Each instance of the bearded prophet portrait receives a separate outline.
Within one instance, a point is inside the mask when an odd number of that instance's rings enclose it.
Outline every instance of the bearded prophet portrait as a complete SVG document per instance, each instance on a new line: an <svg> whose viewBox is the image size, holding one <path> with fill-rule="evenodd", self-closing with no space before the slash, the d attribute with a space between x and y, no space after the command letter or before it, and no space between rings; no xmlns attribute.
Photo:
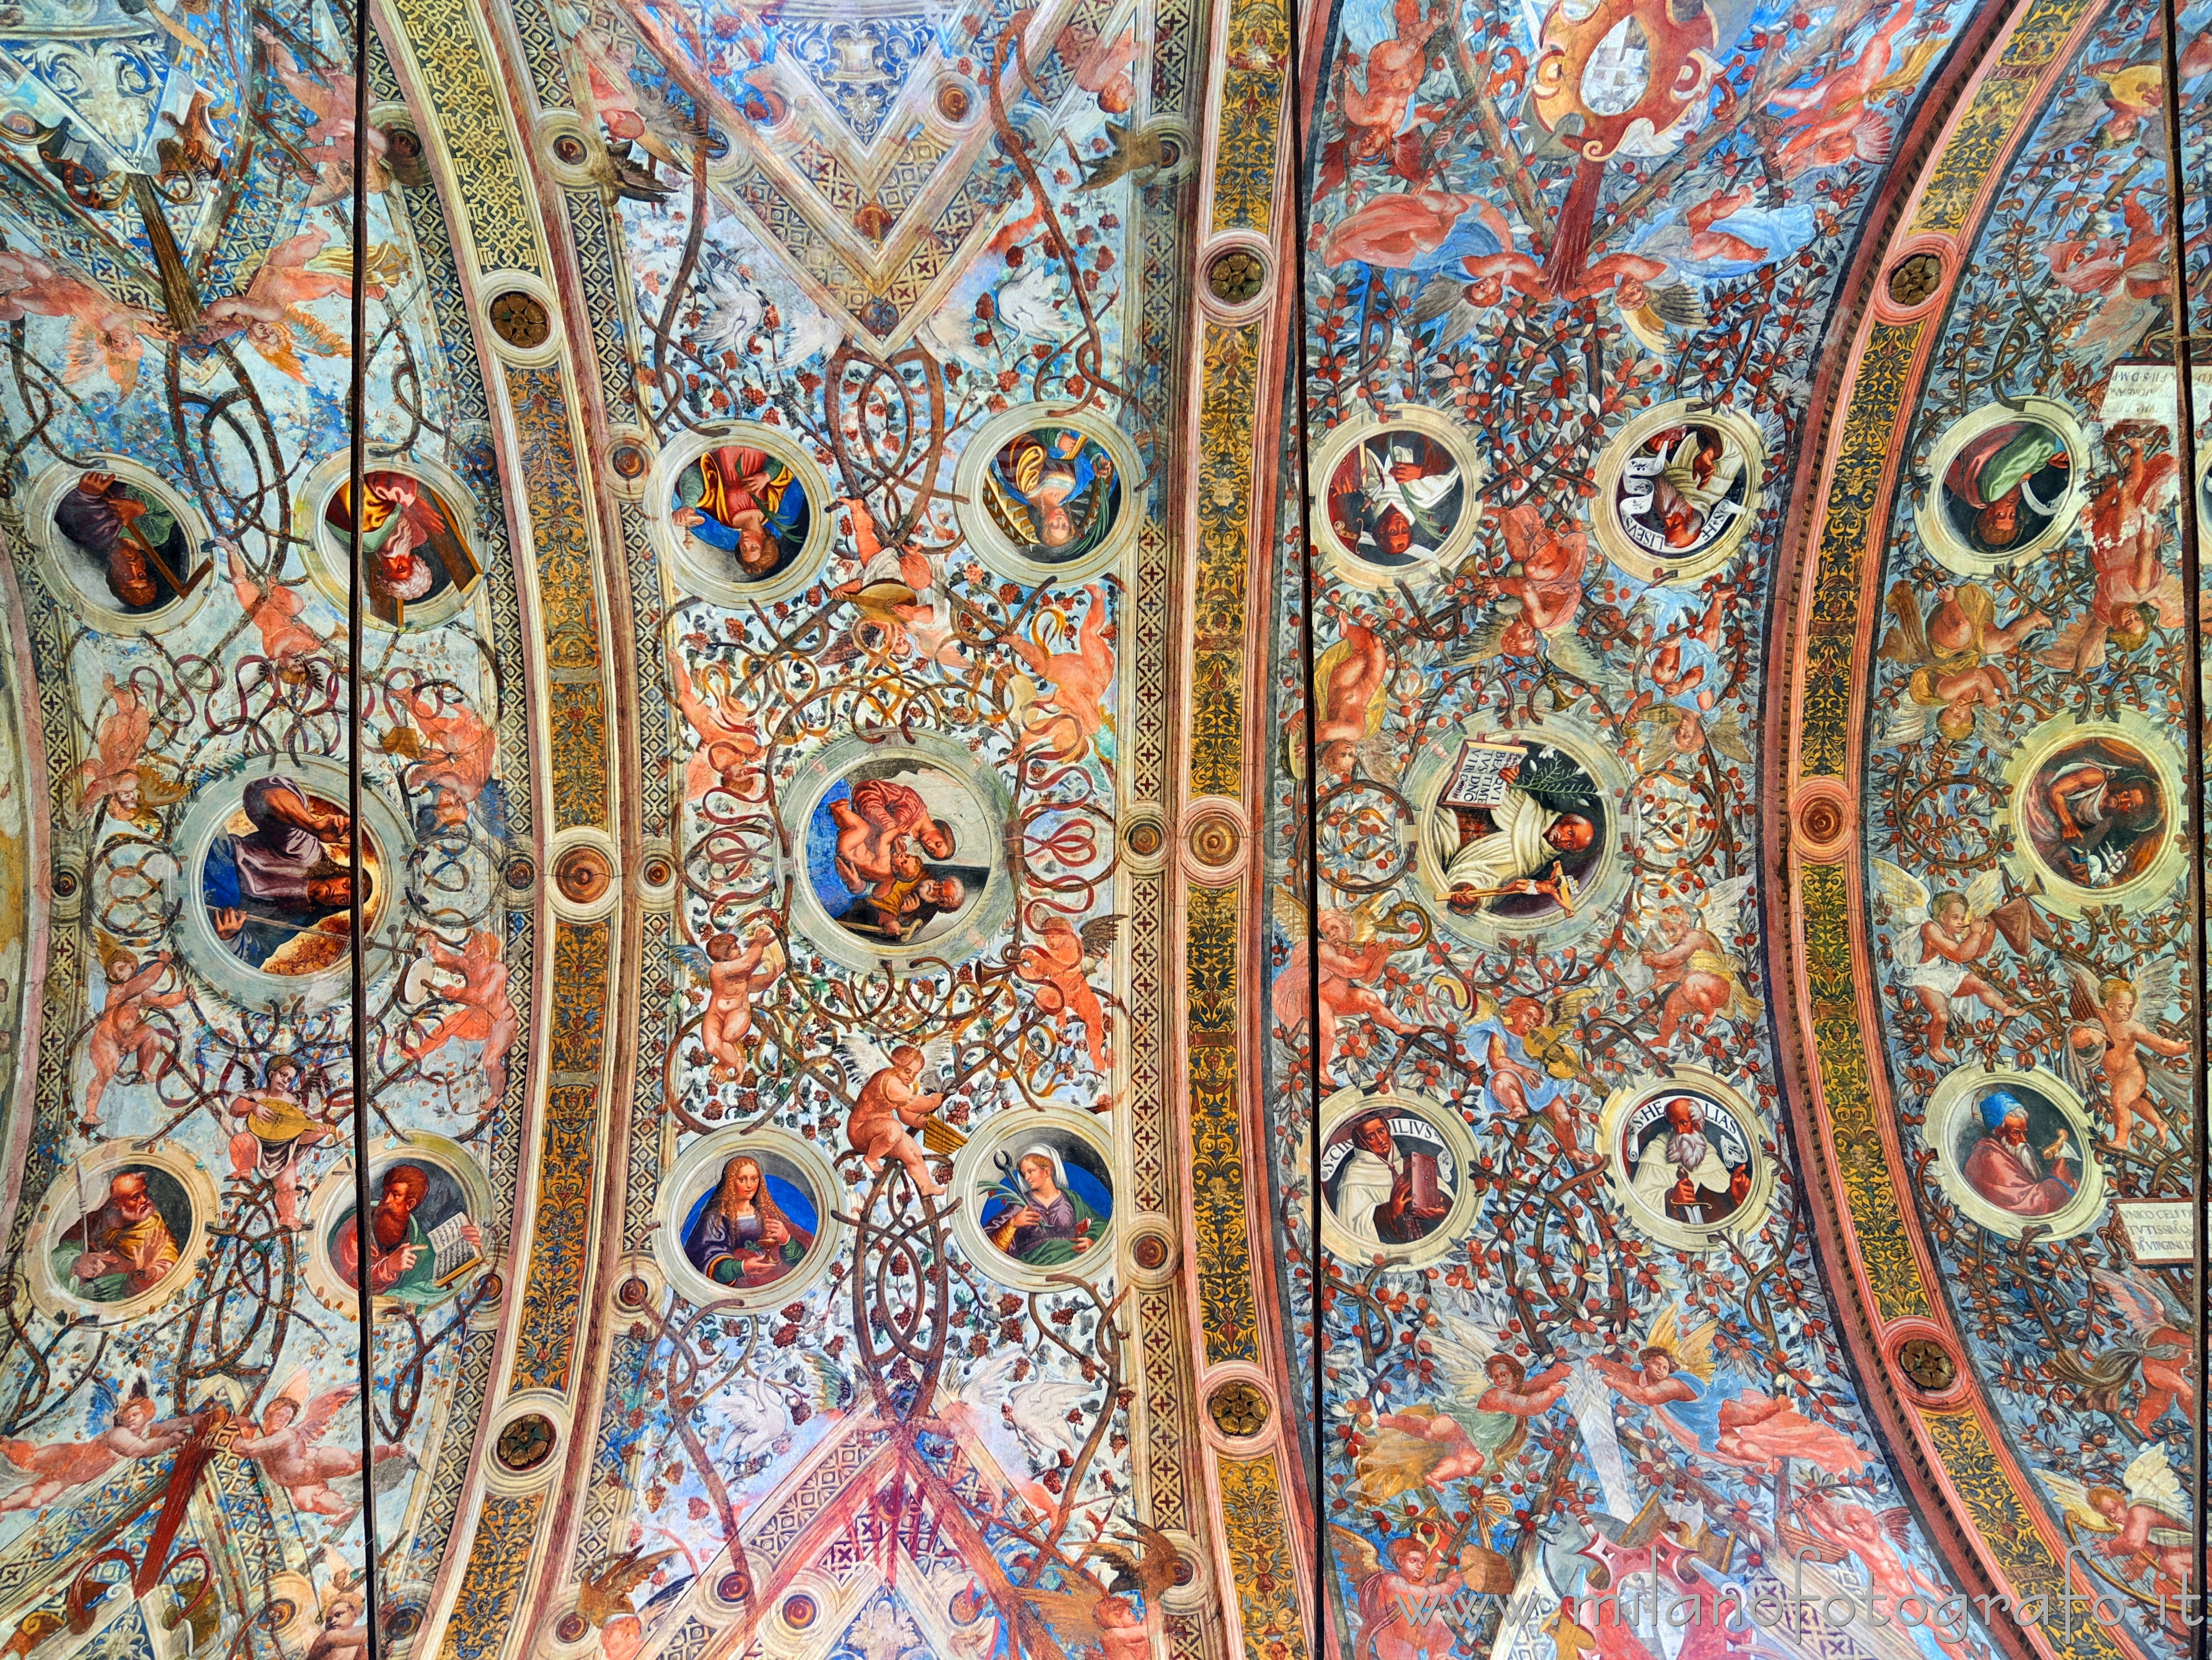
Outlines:
<svg viewBox="0 0 2212 1660"><path fill-rule="evenodd" d="M781 574L805 546L812 522L812 507L793 467L766 450L746 446L725 446L707 451L678 476L672 502L672 523L690 539L733 563L732 578L747 583L765 581Z"/></svg>
<svg viewBox="0 0 2212 1660"><path fill-rule="evenodd" d="M483 1235L468 1211L466 1194L455 1175L429 1158L414 1158L392 1163L373 1172L375 1197L372 1204L368 1273L374 1294L420 1304L440 1300L462 1275L483 1260ZM358 1289L360 1262L355 1211L347 1206L330 1230L326 1243L332 1265L345 1285Z"/></svg>
<svg viewBox="0 0 2212 1660"><path fill-rule="evenodd" d="M2019 818L2035 855L2048 869L2075 886L2094 890L2116 889L2145 874L2158 860L2170 828L2167 795L2154 763L2142 751L2121 739L2101 735L2064 745L2039 762L2025 783L2017 806Z"/></svg>
<svg viewBox="0 0 2212 1660"><path fill-rule="evenodd" d="M1975 1104L1976 1112L1960 1118L1956 1153L1966 1183L1984 1200L2000 1209L2021 1217L2048 1217L2063 1211L2076 1196L2082 1171L2082 1152L2075 1144L2075 1130L2058 1110L2030 1089L2016 1084L1986 1091Z"/></svg>
<svg viewBox="0 0 2212 1660"><path fill-rule="evenodd" d="M1746 509L1748 486L1744 451L1732 435L1717 426L1694 423L1668 428L1640 445L1623 466L1613 503L1622 530L1635 544L1658 560L1686 560L1716 544Z"/></svg>
<svg viewBox="0 0 2212 1660"><path fill-rule="evenodd" d="M2036 541L2064 508L2072 481L2071 461L2064 440L2051 428L2033 420L2004 422L1976 435L1960 450L1945 470L1941 486L1943 514L1949 530L1963 545L1981 555L2001 555Z"/></svg>
<svg viewBox="0 0 2212 1660"><path fill-rule="evenodd" d="M1466 741L1430 812L1425 836L1445 889L1445 903L1455 912L1526 921L1574 914L1581 897L1595 881L1604 848L1605 806L1595 780L1568 753L1551 745L1501 738Z"/></svg>
<svg viewBox="0 0 2212 1660"><path fill-rule="evenodd" d="M246 784L238 809L228 816L204 859L200 890L210 922L228 952L246 967L272 976L297 976L320 973L348 957L356 876L364 908L377 905L379 860L365 841L365 868L357 873L345 861L350 822L343 808L311 793L289 775L271 775Z"/></svg>
<svg viewBox="0 0 2212 1660"><path fill-rule="evenodd" d="M1343 549L1364 562L1388 569L1409 566L1437 554L1454 538L1467 507L1465 483L1458 462L1441 443L1420 432L1391 431L1365 439L1341 459L1329 477L1327 504L1330 524Z"/></svg>
<svg viewBox="0 0 2212 1660"><path fill-rule="evenodd" d="M406 605L417 605L457 588L465 590L477 579L478 567L458 531L456 519L447 504L428 486L408 473L386 470L365 474L361 535L365 585L374 615L390 624L404 623ZM324 520L342 550L349 545L354 529L349 483L341 483L325 508Z"/></svg>
<svg viewBox="0 0 2212 1660"><path fill-rule="evenodd" d="M750 1288L770 1285L788 1274L811 1250L819 1225L817 1201L804 1177L787 1161L772 1153L740 1152L724 1163L718 1180L694 1206L683 1231L684 1258L716 1286Z"/></svg>
<svg viewBox="0 0 2212 1660"><path fill-rule="evenodd" d="M1692 1091L1663 1093L1631 1113L1623 1128L1622 1164L1629 1174L1632 1194L1648 1212L1675 1222L1711 1226L1728 1222L1744 1207L1754 1190L1754 1155L1735 1116L1726 1107Z"/></svg>
<svg viewBox="0 0 2212 1660"><path fill-rule="evenodd" d="M195 569L184 528L175 515L150 491L104 471L87 471L60 496L53 509L54 526L86 569L77 573L89 595L133 617L155 614L191 593L211 567L204 562Z"/></svg>
<svg viewBox="0 0 2212 1660"><path fill-rule="evenodd" d="M182 1243L191 1230L191 1201L173 1174L157 1165L128 1164L106 1177L105 1193L95 1192L81 1214L61 1230L50 1250L57 1278L85 1301L104 1304L125 1301L155 1289L180 1262Z"/></svg>
<svg viewBox="0 0 2212 1660"><path fill-rule="evenodd" d="M1066 564L1083 558L1103 544L1119 522L1122 508L1121 479L1112 457L1100 443L1075 429L1044 428L1020 434L995 453L982 481L986 506L994 522L1025 557L1049 564Z"/></svg>

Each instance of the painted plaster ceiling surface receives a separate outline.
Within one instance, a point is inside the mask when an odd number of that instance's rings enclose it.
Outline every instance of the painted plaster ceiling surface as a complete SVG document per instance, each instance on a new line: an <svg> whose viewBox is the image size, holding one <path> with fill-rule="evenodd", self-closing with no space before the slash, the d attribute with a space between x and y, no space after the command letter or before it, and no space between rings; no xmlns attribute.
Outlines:
<svg viewBox="0 0 2212 1660"><path fill-rule="evenodd" d="M1730 1602L1768 1604L1759 1648L1796 1653L2164 1652L2177 1649L2191 1504L2191 1127L2185 610L2177 562L2172 271L2184 243L2202 269L2202 201L2175 214L2155 7L1818 7L1340 8L1316 59L1308 178L1303 411L1310 549L1285 545L1279 581L1312 573L1311 642L1281 612L1276 718L1314 724L1314 806L1279 784L1270 843L1278 872L1315 862L1318 925L1289 907L1277 918L1272 1075L1316 1078L1314 1142L1280 1152L1281 1180L1319 1180L1319 1386L1330 1595L1352 1630L1476 1651L1720 1652ZM1671 1632L1615 1595L1638 1572L1680 1614ZM2193 33L2176 40L2184 88L2212 64ZM2159 1528L2172 1554L2130 1554L2128 1528ZM2201 157L2204 103L2185 102L2184 141Z"/></svg>
<svg viewBox="0 0 2212 1660"><path fill-rule="evenodd" d="M2206 210L2172 182L2164 100L2200 173L2212 43L2147 1L1355 0L33 0L0 8L0 976L7 1259L0 1304L0 1647L39 1660L374 1656L1009 1660L1437 1656L2142 1657L2175 1653L2193 1502L2188 672L2174 262L2202 279Z"/></svg>

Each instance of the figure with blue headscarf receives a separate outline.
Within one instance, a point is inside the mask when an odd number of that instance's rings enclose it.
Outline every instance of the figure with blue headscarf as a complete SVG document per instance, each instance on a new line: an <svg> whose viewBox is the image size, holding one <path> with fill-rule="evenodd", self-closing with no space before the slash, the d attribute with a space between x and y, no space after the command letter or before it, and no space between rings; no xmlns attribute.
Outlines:
<svg viewBox="0 0 2212 1660"><path fill-rule="evenodd" d="M2028 1105L2012 1091L2000 1087L1982 1097L1978 1107L1986 1131L1971 1151L1965 1165L1965 1178L1981 1197L2008 1213L2027 1218L2053 1215L2071 1202L2077 1185L2069 1171L2069 1158L2078 1157L2063 1127L2047 1146L2030 1143Z"/></svg>

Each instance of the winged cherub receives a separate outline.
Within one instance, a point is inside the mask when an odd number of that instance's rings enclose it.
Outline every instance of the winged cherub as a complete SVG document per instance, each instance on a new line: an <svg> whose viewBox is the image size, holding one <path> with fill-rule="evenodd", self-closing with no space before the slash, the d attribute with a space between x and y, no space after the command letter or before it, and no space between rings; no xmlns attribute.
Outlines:
<svg viewBox="0 0 2212 1660"><path fill-rule="evenodd" d="M2134 1456L2124 1473L2124 1490L2103 1483L2091 1485L2045 1468L2035 1472L2072 1519L2099 1536L2098 1548L2118 1562L2131 1580L2148 1573L2159 1596L2179 1598L2193 1577L2193 1537L2188 1520L2188 1499L2162 1446L2154 1444Z"/></svg>
<svg viewBox="0 0 2212 1660"><path fill-rule="evenodd" d="M1856 1557L1864 1568L1869 1590L1881 1594L1893 1609L1910 1598L1930 1611L1945 1606L1950 1594L1916 1566L1899 1549L1909 1539L1910 1515L1896 1508L1879 1514L1831 1492L1815 1492L1798 1501L1796 1513L1808 1532L1834 1547L1838 1560L1845 1554ZM1930 1618L1923 1627L1938 1649L1952 1660L1967 1660L1984 1651L1980 1644L1968 1641L1966 1633Z"/></svg>
<svg viewBox="0 0 2212 1660"><path fill-rule="evenodd" d="M324 638L299 620L307 604L295 591L270 575L263 585L243 562L235 544L226 549L228 570L235 596L249 620L262 635L263 653L280 679L294 684L314 678L314 671L304 660L324 648Z"/></svg>
<svg viewBox="0 0 2212 1660"><path fill-rule="evenodd" d="M1585 1067L1566 1040L1576 1031L1583 1012L1599 995L1594 988L1583 988L1565 993L1547 1003L1523 995L1511 997L1502 1006L1498 1016L1506 1028L1520 1039L1525 1051L1552 1079L1564 1081L1585 1075Z"/></svg>
<svg viewBox="0 0 2212 1660"><path fill-rule="evenodd" d="M82 1122L96 1127L101 1101L126 1056L136 1059L142 1080L157 1080L173 1063L173 1054L162 1044L167 1034L149 1018L150 1011L177 1007L188 999L191 990L180 981L171 991L155 994L154 988L173 965L167 952L155 954L142 966L130 952L115 946L104 954L103 964L107 981L106 1000L86 1046L91 1071Z"/></svg>
<svg viewBox="0 0 2212 1660"><path fill-rule="evenodd" d="M1891 952L1926 1015L1925 1037L1930 1060L1949 1065L1957 1058L1946 1042L1952 1017L1972 1019L1977 1001L2004 1019L2021 1012L1982 972L1982 958L1999 942L2023 953L2042 928L2027 895L2004 901L2002 872L1994 867L1977 875L1962 892L1948 890L1933 896L1927 886L1894 863L1876 857L1874 870L1895 933Z"/></svg>
<svg viewBox="0 0 2212 1660"><path fill-rule="evenodd" d="M321 1444L321 1438L337 1414L359 1392L359 1385L348 1383L309 1398L307 1375L299 1371L264 1406L258 1434L241 1434L233 1447L237 1456L256 1462L272 1481L286 1489L296 1508L331 1517L349 1517L356 1508L328 1486L331 1481L360 1474L362 1461L359 1452ZM378 1444L374 1452L379 1464L409 1456L404 1447Z"/></svg>
<svg viewBox="0 0 2212 1660"><path fill-rule="evenodd" d="M1413 1536L1390 1541L1380 1553L1368 1539L1334 1522L1329 1533L1340 1565L1356 1585L1360 1623L1360 1660L1430 1660L1461 1651L1451 1627L1443 1617L1445 1606L1466 1587L1465 1575L1458 1570L1439 1572L1449 1565L1443 1554Z"/></svg>
<svg viewBox="0 0 2212 1660"><path fill-rule="evenodd" d="M139 815L140 761L150 731L151 713L134 686L128 681L118 683L111 673L104 678L103 690L115 708L103 718L98 730L95 756L82 762L79 812L88 819L102 800L112 800L114 811L123 817L136 819Z"/></svg>
<svg viewBox="0 0 2212 1660"><path fill-rule="evenodd" d="M0 1495L0 1511L40 1510L71 1489L103 1480L121 1462L160 1456L180 1448L193 1432L192 1420L179 1418L156 1423L156 1410L143 1377L119 1402L112 1386L95 1379L92 1391L93 1438L85 1441L38 1444L21 1439L0 1440L0 1452L9 1468L0 1468L0 1483L20 1482Z"/></svg>
<svg viewBox="0 0 2212 1660"><path fill-rule="evenodd" d="M1527 1420L1550 1409L1565 1392L1572 1367L1559 1360L1532 1376L1516 1358L1492 1350L1480 1362L1483 1383L1436 1407L1410 1407L1377 1415L1376 1432L1355 1464L1363 1492L1377 1503L1418 1487L1440 1487L1449 1481L1496 1469L1516 1456L1527 1439Z"/></svg>
<svg viewBox="0 0 2212 1660"><path fill-rule="evenodd" d="M2170 451L2146 460L2140 440L2125 440L2127 464L2103 483L2083 512L2082 521L2089 535L2095 584L2087 615L2071 623L2040 656L2046 663L2080 676L2103 666L2108 642L2130 651L2145 643L2153 621L2172 629L2185 621L2180 576L2166 571L2161 561L2166 526L2179 485L2178 464Z"/></svg>
<svg viewBox="0 0 2212 1660"><path fill-rule="evenodd" d="M1499 512L1498 520L1510 558L1507 574L1493 581L1495 592L1520 599L1522 608L1500 647L1510 654L1534 654L1533 631L1552 635L1572 627L1583 598L1583 581L1588 556L1588 533L1580 528L1561 531L1548 524L1540 508L1525 502ZM1510 634L1512 628L1523 631L1517 638Z"/></svg>
<svg viewBox="0 0 2212 1660"><path fill-rule="evenodd" d="M837 1052L848 1080L858 1090L845 1127L848 1141L872 1175L880 1171L886 1158L902 1164L921 1194L928 1198L941 1195L945 1189L933 1179L922 1149L909 1132L922 1127L945 1101L945 1092L924 1092L915 1087L932 1061L950 1058L946 1046L932 1045L942 1052L934 1057L912 1043L899 1043L886 1055L866 1039L849 1034L840 1040Z"/></svg>
<svg viewBox="0 0 2212 1660"><path fill-rule="evenodd" d="M1521 503L1496 514L1510 558L1505 573L1490 583L1496 608L1471 635L1472 656L1478 660L1498 658L1536 660L1556 667L1586 684L1615 690L1615 678L1577 631L1576 623L1584 596L1589 545L1587 532L1580 528L1558 529L1531 503Z"/></svg>
<svg viewBox="0 0 2212 1660"><path fill-rule="evenodd" d="M1316 916L1312 939L1309 939L1305 905L1286 885L1277 890L1277 920L1293 942L1288 959L1270 991L1272 1010L1287 1035L1294 1034L1307 1019L1310 999L1316 1006L1316 1060L1322 1081L1333 1084L1332 1067L1340 1024L1348 1018L1366 1018L1395 1034L1418 1030L1393 1014L1370 985L1395 954L1417 946L1420 940L1378 934L1373 899L1350 910L1323 906Z"/></svg>
<svg viewBox="0 0 2212 1660"><path fill-rule="evenodd" d="M1717 1321L1686 1329L1679 1324L1674 1305L1669 1304L1656 1317L1635 1367L1601 1355L1590 1365L1621 1398L1653 1408L1659 1426L1683 1448L1759 1474L1775 1475L1784 1460L1802 1459L1832 1475L1848 1475L1868 1463L1870 1456L1829 1425L1811 1421L1785 1401L1747 1389L1724 1394L1716 1384L1718 1368L1712 1343Z"/></svg>
<svg viewBox="0 0 2212 1660"><path fill-rule="evenodd" d="M327 231L315 228L271 247L252 276L244 294L213 300L204 310L198 337L205 344L242 331L247 343L270 365L295 380L305 382L305 369L299 355L299 342L304 338L310 350L324 356L349 356L351 348L345 338L301 308L307 302L349 293L353 277L351 258L342 258L335 271L321 257L329 239ZM382 294L381 284L370 283L368 290L373 296Z"/></svg>
<svg viewBox="0 0 2212 1660"><path fill-rule="evenodd" d="M1506 1031L1489 1032L1480 1079L1494 1105L1511 1122L1541 1116L1562 1153L1572 1153L1577 1147L1572 1103L1565 1091L1554 1089L1549 1099L1539 1104L1531 1096L1559 1075L1558 1066L1563 1058L1569 1066L1568 1077L1580 1070L1559 1034L1571 1028L1595 994L1584 990L1570 993L1559 1000L1558 1023L1543 1029L1552 1045L1540 1068L1516 1057L1511 1037L1532 1059L1540 1059L1529 1041L1546 1018L1545 1006L1528 997L1511 998L1497 1014Z"/></svg>
<svg viewBox="0 0 2212 1660"><path fill-rule="evenodd" d="M1144 1549L1141 1557L1109 1540L1091 1541L1080 1548L1079 1560L1096 1556L1109 1563L1115 1572L1103 1590L1085 1573L1066 1574L1064 1588L1057 1590L1026 1590L1019 1593L1030 1608L1073 1653L1095 1646L1103 1660L1146 1660L1154 1651L1153 1639L1164 1627L1163 1596L1174 1586L1181 1557L1172 1542L1157 1530L1139 1523L1134 1524ZM1141 1614L1133 1602L1132 1593L1143 1600Z"/></svg>
<svg viewBox="0 0 2212 1660"><path fill-rule="evenodd" d="M726 668L716 664L702 670L695 684L678 654L670 654L669 666L676 702L699 740L684 765L684 800L696 802L717 786L741 800L748 799L764 749L753 712L733 696Z"/></svg>
<svg viewBox="0 0 2212 1660"><path fill-rule="evenodd" d="M432 699L410 691L395 688L392 697L406 709L428 745L419 745L405 778L409 788L432 792L438 819L442 825L463 823L470 806L478 799L489 779L496 752L496 738L490 727L457 696L449 702L442 687Z"/></svg>
<svg viewBox="0 0 2212 1660"><path fill-rule="evenodd" d="M507 1057L520 1032L519 1017L508 994L509 972L497 934L486 931L472 931L459 953L448 949L434 933L424 927L417 936L434 967L461 976L461 985L437 987L437 995L455 1006L423 1037L403 1049L407 1058L418 1062L455 1039L483 1043L478 1062L486 1078L487 1100L496 1103L504 1098Z"/></svg>
<svg viewBox="0 0 2212 1660"><path fill-rule="evenodd" d="M352 161L356 136L356 111L357 91L356 76L334 71L307 72L289 47L266 27L255 28L278 82L313 118L307 140L294 147L294 154L313 172L316 181L307 199L307 206L316 206L347 197L354 188ZM362 186L371 193L386 190L391 177L384 159L389 149L389 138L382 130L372 125L364 136L368 156L368 175Z"/></svg>
<svg viewBox="0 0 2212 1660"><path fill-rule="evenodd" d="M1021 749L1043 749L1060 761L1073 761L1109 719L1103 702L1115 670L1114 629L1102 590L1095 582L1084 590L1091 602L1078 631L1074 652L1049 652L1036 639L1013 633L1006 637L1018 657L1050 689L1038 696L1025 714Z"/></svg>
<svg viewBox="0 0 2212 1660"><path fill-rule="evenodd" d="M1737 926L1737 914L1754 879L1747 874L1714 885L1698 900L1695 911L1679 903L1667 904L1658 912L1654 930L1638 953L1642 964L1654 971L1653 986L1666 992L1660 1014L1658 1041L1665 1046L1686 1019L1700 1028L1712 1016L1724 1014L1737 1019L1756 1019L1761 1005L1743 982L1743 970L1725 942Z"/></svg>
<svg viewBox="0 0 2212 1660"><path fill-rule="evenodd" d="M1638 761L1639 775L1650 776L1668 771L1678 763L1690 763L1710 750L1741 764L1753 761L1740 710L1732 708L1717 715L1705 710L1666 702L1645 708L1634 718L1644 731Z"/></svg>
<svg viewBox="0 0 2212 1660"><path fill-rule="evenodd" d="M143 337L162 337L164 325L149 313L118 303L96 287L27 252L0 248L0 322L14 321L33 314L68 319L62 378L65 385L74 386L97 370L105 370L120 398L127 398L135 387L143 355Z"/></svg>
<svg viewBox="0 0 2212 1660"><path fill-rule="evenodd" d="M752 929L742 943L735 933L723 929L708 936L702 949L680 946L678 954L707 982L707 1005L699 1028L701 1045L714 1063L714 1075L717 1082L741 1079L746 1071L753 1033L752 1001L775 984L787 966L784 953L772 930L761 927Z"/></svg>
<svg viewBox="0 0 2212 1660"><path fill-rule="evenodd" d="M1108 1023L1097 992L1087 981L1088 971L1111 952L1116 935L1119 915L1091 919L1078 932L1065 915L1048 911L1041 921L1042 941L1023 946L1015 970L1018 977L1037 987L1035 994L1040 1009L1054 1016L1056 1031L1062 1031L1071 1012L1084 1023L1092 1067L1103 1073L1107 1065Z"/></svg>
<svg viewBox="0 0 2212 1660"><path fill-rule="evenodd" d="M2155 1016L2173 1001L2179 964L2167 958L2144 964L2131 979L2112 976L2100 981L2081 964L2069 964L2069 1078L2087 1094L2089 1080L2078 1053L2102 1050L2100 1071L2115 1145L2124 1150L2130 1146L2136 1120L2140 1117L2163 1144L2168 1128L2152 1104L2154 1098L2170 1109L2185 1109L2188 1088L2186 1078L2163 1067L2146 1067L2140 1053L2144 1048L2160 1056L2183 1056L2190 1049L2187 1038L2166 1037L2138 1017L2146 1011Z"/></svg>
<svg viewBox="0 0 2212 1660"><path fill-rule="evenodd" d="M1772 130L1780 146L1774 161L1782 177L1794 179L1810 171L1843 165L1855 159L1878 165L1889 158L1893 140L1887 121L1872 107L1880 98L1895 57L1899 36L1915 20L1915 5L1909 0L1887 17L1853 58L1825 73L1808 86L1784 88L1769 94L1769 107L1790 112Z"/></svg>
<svg viewBox="0 0 2212 1660"><path fill-rule="evenodd" d="M2087 1366L2083 1393L2093 1408L2116 1412L2130 1380L2139 1379L2139 1394L2126 1418L2142 1436L2151 1438L2162 1415L2177 1405L2184 1421L2193 1421L2197 1395L2193 1374L2194 1341L2187 1315L2146 1270L2133 1268L2119 1272L2092 1268L2092 1278L2108 1306L2124 1316L2129 1333L2115 1340Z"/></svg>
<svg viewBox="0 0 2212 1660"><path fill-rule="evenodd" d="M1884 604L1897 624L1877 648L1878 657L1911 667L1906 694L1883 731L1886 745L1920 742L1932 717L1940 735L1954 741L1966 738L1983 719L1994 729L2002 716L2011 690L1996 660L2016 651L2027 635L2050 624L2051 617L2039 609L2027 611L2000 628L1995 623L1995 603L1987 591L1977 583L1939 587L1935 603L1923 615L1911 585L1901 581L1892 585Z"/></svg>
<svg viewBox="0 0 2212 1660"><path fill-rule="evenodd" d="M607 1660L629 1660L643 1645L644 1627L630 1598L635 1587L650 1580L664 1561L678 1554L674 1547L650 1553L635 1545L614 1560L598 1575L580 1579L577 1595L577 1613L600 1633L602 1651Z"/></svg>
<svg viewBox="0 0 2212 1660"><path fill-rule="evenodd" d="M1388 781L1396 778L1396 763L1380 745L1379 735L1387 701L1385 690L1391 669L1389 653L1374 630L1363 623L1346 623L1337 642L1322 653L1314 669L1322 690L1317 702L1313 736L1324 776L1348 780L1361 763Z"/></svg>

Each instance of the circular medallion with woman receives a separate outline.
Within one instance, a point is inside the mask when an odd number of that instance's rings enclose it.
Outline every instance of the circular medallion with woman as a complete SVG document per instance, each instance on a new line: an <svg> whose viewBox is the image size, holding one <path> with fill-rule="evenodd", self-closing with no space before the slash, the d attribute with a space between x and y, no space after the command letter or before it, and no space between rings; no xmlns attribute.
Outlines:
<svg viewBox="0 0 2212 1660"><path fill-rule="evenodd" d="M1120 472L1110 453L1097 440L1076 429L1041 428L1017 435L994 454L984 486L985 502L993 520L1024 556L1044 564L1064 565L1083 558L1103 544L1119 522L1122 502Z"/></svg>
<svg viewBox="0 0 2212 1660"><path fill-rule="evenodd" d="M1032 1267L1060 1266L1073 1262L1098 1244L1108 1217L1076 1189L1061 1152L1041 1141L1024 1146L1009 1164L1003 1153L997 1156L1000 1180L984 1189L981 1221L993 1244L1016 1261ZM1084 1174L1110 1207L1110 1201L1093 1171Z"/></svg>
<svg viewBox="0 0 2212 1660"><path fill-rule="evenodd" d="M694 1267L715 1284L732 1287L757 1287L775 1282L799 1265L814 1243L814 1232L778 1205L761 1158L740 1152L725 1162L718 1185L702 1204L683 1242L685 1256Z"/></svg>

